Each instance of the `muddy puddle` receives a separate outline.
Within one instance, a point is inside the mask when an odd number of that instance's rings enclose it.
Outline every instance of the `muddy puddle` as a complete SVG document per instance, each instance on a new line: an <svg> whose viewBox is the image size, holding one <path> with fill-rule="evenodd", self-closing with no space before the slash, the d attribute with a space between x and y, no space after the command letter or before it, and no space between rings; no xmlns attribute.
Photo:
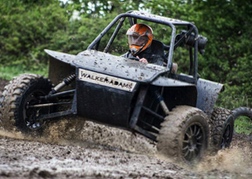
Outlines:
<svg viewBox="0 0 252 179"><path fill-rule="evenodd" d="M235 135L232 145L229 149L221 150L214 155L206 156L203 161L194 168L183 167L173 163L168 158L159 155L156 149L155 143L137 134L133 134L127 131L90 122L77 119L76 121L63 120L52 123L49 127L45 129L43 136L24 136L21 132L13 131L0 130L0 178L175 178L226 178L224 179L233 178L252 178L252 137L240 135Z"/></svg>

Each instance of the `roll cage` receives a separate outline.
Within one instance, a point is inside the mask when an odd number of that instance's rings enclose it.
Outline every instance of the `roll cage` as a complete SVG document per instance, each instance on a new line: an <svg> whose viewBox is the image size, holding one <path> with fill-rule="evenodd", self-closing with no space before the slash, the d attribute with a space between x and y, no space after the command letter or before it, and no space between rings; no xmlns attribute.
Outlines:
<svg viewBox="0 0 252 179"><path fill-rule="evenodd" d="M190 64L189 71L189 75L193 77L193 79L187 80L182 78L181 80L190 82L195 83L197 82L198 74L198 48L199 44L198 43L199 36L197 27L193 23L176 19L169 18L144 12L136 11L130 11L119 15L114 18L108 25L91 43L87 48L90 49L98 50L99 44L103 36L108 33L109 30L117 23L117 24L106 46L103 50L103 52L107 53L114 40L124 23L125 19L128 19L130 24L131 25L135 24L139 20L147 21L155 23L164 25L171 28L170 43L168 44L164 44L164 48L167 52L166 55L167 61L166 66L169 73L172 67L173 59L173 53L176 48L184 44L188 45ZM187 30L182 33L176 33L177 27L182 27ZM186 44L186 41L191 39L190 44Z"/></svg>

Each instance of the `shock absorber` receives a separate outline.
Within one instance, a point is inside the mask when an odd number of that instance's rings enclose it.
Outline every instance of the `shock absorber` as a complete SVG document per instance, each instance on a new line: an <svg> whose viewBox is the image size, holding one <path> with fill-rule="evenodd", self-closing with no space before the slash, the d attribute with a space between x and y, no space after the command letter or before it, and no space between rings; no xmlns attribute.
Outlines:
<svg viewBox="0 0 252 179"><path fill-rule="evenodd" d="M164 101L163 97L161 95L158 91L155 91L155 94L159 102L161 107L167 116L169 114L169 110L167 106Z"/></svg>
<svg viewBox="0 0 252 179"><path fill-rule="evenodd" d="M76 75L74 74L71 75L63 79L64 80L52 89L52 94L56 93L57 92L65 86L70 84L74 79L75 81Z"/></svg>

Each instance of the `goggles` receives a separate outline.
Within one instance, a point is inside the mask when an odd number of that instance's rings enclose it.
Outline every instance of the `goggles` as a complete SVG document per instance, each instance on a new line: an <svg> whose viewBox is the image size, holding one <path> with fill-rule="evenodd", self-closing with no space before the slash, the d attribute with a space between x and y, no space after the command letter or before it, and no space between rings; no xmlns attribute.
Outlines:
<svg viewBox="0 0 252 179"><path fill-rule="evenodd" d="M128 41L129 45L144 46L148 41L148 36L145 35L141 36L137 33L132 33L134 34L128 35Z"/></svg>

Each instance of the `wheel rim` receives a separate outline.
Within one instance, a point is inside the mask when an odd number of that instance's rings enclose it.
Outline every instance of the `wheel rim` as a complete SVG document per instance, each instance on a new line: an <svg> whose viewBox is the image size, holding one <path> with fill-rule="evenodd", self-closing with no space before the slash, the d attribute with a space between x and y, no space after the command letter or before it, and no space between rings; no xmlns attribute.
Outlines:
<svg viewBox="0 0 252 179"><path fill-rule="evenodd" d="M183 145L182 151L184 159L188 161L191 161L197 158L199 155L200 154L203 143L204 136L203 136L204 134L202 129L201 126L194 124L195 125L191 125L187 130L184 136Z"/></svg>
<svg viewBox="0 0 252 179"><path fill-rule="evenodd" d="M35 107L37 108L32 107L33 105L45 103L45 100L41 100L40 97L45 95L45 92L41 90L38 90L34 91L30 94L28 96L25 103L23 113L23 118L25 123L28 128L32 130L36 130L42 127L44 121L39 121L38 118L39 117L44 114L48 114L50 112L50 108L48 107Z"/></svg>
<svg viewBox="0 0 252 179"><path fill-rule="evenodd" d="M225 148L229 147L230 143L231 143L232 137L233 132L231 124L228 124L226 127L222 136L221 144L221 148Z"/></svg>

